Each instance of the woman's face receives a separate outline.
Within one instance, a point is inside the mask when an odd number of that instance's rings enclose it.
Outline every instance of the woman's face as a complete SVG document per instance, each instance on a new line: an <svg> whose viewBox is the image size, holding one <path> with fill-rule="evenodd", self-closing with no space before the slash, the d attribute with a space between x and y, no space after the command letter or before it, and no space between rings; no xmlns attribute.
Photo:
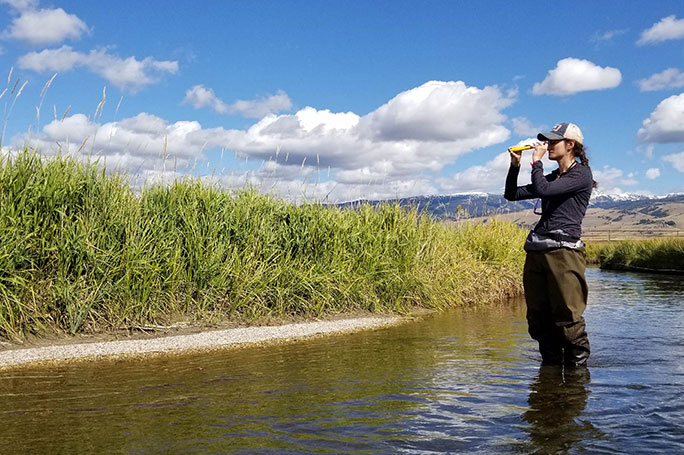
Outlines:
<svg viewBox="0 0 684 455"><path fill-rule="evenodd" d="M560 160L569 154L572 154L572 150L574 146L574 141L568 140L553 140L553 141L547 141L548 159L556 161Z"/></svg>

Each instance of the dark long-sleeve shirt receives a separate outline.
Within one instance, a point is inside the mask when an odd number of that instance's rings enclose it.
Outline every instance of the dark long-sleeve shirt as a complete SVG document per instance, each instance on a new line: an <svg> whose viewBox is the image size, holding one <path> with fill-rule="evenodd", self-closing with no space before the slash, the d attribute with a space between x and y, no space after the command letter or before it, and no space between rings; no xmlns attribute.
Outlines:
<svg viewBox="0 0 684 455"><path fill-rule="evenodd" d="M593 186L593 178L590 168L580 164L574 165L562 175L558 169L544 176L542 161L536 161L532 166L532 183L524 186L516 186L520 167L511 165L507 176L504 196L508 201L513 201L536 198L541 198L542 212L541 218L533 230L542 235L560 230L572 237L579 239L581 235L581 226L591 194Z"/></svg>

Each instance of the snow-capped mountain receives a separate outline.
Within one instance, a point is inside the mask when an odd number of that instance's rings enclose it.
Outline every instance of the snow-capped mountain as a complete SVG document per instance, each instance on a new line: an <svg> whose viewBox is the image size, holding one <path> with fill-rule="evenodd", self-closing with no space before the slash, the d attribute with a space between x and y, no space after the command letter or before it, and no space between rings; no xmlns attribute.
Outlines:
<svg viewBox="0 0 684 455"><path fill-rule="evenodd" d="M396 201L403 206L412 206L426 212L439 219L459 219L507 213L523 210L531 210L535 205L536 200L530 200L510 202L504 199L503 195L483 193L460 193L458 194L422 196L403 198ZM663 203L673 202L684 203L684 194L672 194L665 196L654 196L634 194L606 195L597 192L591 198L589 207L631 210L638 210L653 204L654 202ZM339 205L348 207L362 202L366 202L374 205L384 201L357 201Z"/></svg>
<svg viewBox="0 0 684 455"><path fill-rule="evenodd" d="M631 206L641 206L644 202L648 203L659 202L684 202L684 193L675 193L664 196L645 195L643 194L625 193L616 195L603 194L595 190L590 200L589 207L606 208L628 208Z"/></svg>

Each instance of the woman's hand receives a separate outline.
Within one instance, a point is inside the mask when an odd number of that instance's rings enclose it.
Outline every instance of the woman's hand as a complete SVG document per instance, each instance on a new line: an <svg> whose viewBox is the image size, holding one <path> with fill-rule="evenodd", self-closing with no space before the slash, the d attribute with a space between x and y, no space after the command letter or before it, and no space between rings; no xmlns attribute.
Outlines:
<svg viewBox="0 0 684 455"><path fill-rule="evenodd" d="M542 159L547 152L548 148L548 143L537 142L533 144L534 149L533 156L533 162L535 162Z"/></svg>
<svg viewBox="0 0 684 455"><path fill-rule="evenodd" d="M520 167L521 160L522 154L522 150L515 151L510 148L508 149L511 159L511 164L517 167Z"/></svg>

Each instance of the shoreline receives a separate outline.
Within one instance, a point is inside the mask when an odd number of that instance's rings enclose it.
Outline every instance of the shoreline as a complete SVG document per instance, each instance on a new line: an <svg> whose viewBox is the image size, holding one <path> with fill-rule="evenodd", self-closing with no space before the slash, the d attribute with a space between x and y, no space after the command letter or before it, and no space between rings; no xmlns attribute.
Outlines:
<svg viewBox="0 0 684 455"><path fill-rule="evenodd" d="M15 347L0 349L0 371L15 368L45 364L66 363L77 361L91 361L122 358L140 358L149 356L182 354L258 345L263 343L292 342L319 336L344 334L396 325L408 319L397 316L366 316L265 326L244 327L201 331L197 333L174 335L165 335L141 339L65 343L38 347Z"/></svg>

